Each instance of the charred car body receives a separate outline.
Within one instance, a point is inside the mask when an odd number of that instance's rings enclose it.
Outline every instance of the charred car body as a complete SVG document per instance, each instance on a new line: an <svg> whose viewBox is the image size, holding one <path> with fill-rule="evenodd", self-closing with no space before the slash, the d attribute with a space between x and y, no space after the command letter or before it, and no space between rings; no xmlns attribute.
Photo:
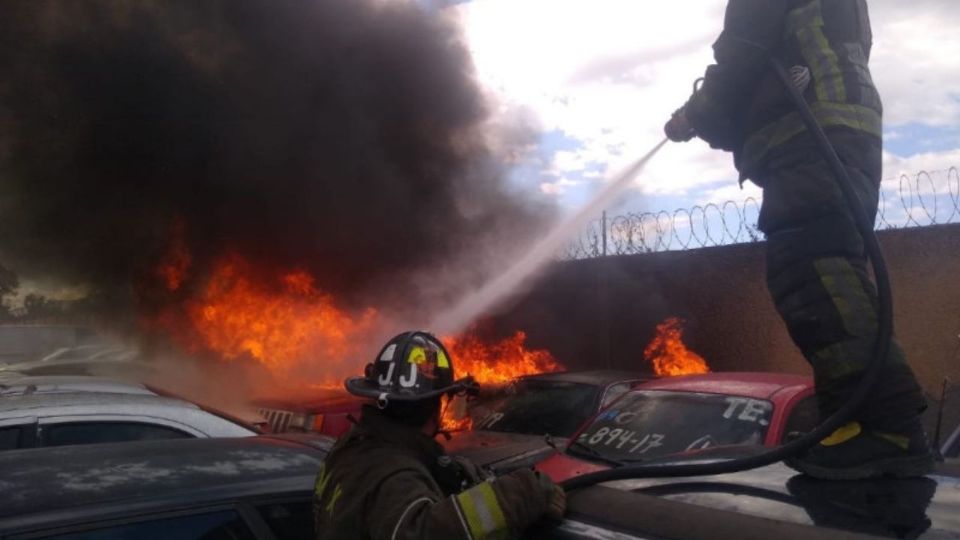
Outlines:
<svg viewBox="0 0 960 540"><path fill-rule="evenodd" d="M445 443L448 452L466 457L478 464L500 472L533 464L551 455L557 445L562 446L592 416L636 385L651 378L635 372L604 370L592 371L549 373L521 377L503 389L471 405L472 429L453 433L450 440Z"/></svg>
<svg viewBox="0 0 960 540"><path fill-rule="evenodd" d="M311 432L333 437L339 437L348 431L354 420L359 420L364 399L352 395L342 390L324 389L311 396L297 399L258 399L253 402L261 416L267 420L273 432L277 433L290 432Z"/></svg>

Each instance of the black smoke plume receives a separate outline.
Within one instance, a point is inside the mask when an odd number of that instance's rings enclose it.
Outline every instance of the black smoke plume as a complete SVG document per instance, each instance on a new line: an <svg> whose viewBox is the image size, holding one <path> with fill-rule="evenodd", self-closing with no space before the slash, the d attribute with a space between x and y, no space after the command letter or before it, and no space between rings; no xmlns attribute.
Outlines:
<svg viewBox="0 0 960 540"><path fill-rule="evenodd" d="M191 256L190 275L195 281L219 257L236 252L263 269L302 268L315 275L318 286L353 302L368 302L371 291L397 291L410 275L444 267L453 259L480 255L493 241L511 231L533 231L545 210L509 192L486 142L487 108L456 25L402 0L267 0L45 1L6 2L0 22L0 259L22 275L81 285L122 305L133 305L138 289L170 247L172 234L180 229Z"/></svg>

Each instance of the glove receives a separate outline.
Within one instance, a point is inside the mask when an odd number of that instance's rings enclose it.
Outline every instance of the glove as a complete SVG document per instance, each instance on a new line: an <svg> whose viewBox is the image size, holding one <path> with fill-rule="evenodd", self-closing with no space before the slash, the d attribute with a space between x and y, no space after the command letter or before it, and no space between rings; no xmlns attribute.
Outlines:
<svg viewBox="0 0 960 540"><path fill-rule="evenodd" d="M664 129L665 134L671 141L678 142L686 142L690 140L697 134L687 119L684 108L680 108L674 113L669 121L665 124Z"/></svg>
<svg viewBox="0 0 960 540"><path fill-rule="evenodd" d="M467 459L460 456L451 456L453 462L459 469L462 475L469 484L467 488L485 481L489 480L495 477L490 472Z"/></svg>
<svg viewBox="0 0 960 540"><path fill-rule="evenodd" d="M438 458L431 470L434 479L445 493L459 493L491 478L492 474L477 466L468 459L458 456L452 456L444 454Z"/></svg>
<svg viewBox="0 0 960 540"><path fill-rule="evenodd" d="M554 521L562 521L566 510L566 494L564 489L555 483L545 474L537 472L538 480L544 492L548 502L545 517Z"/></svg>

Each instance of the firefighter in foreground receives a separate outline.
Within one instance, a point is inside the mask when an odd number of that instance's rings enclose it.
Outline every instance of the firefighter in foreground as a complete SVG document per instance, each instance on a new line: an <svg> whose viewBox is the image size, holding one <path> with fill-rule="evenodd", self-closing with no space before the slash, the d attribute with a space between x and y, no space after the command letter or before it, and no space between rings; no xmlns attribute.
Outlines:
<svg viewBox="0 0 960 540"><path fill-rule="evenodd" d="M498 478L487 477L468 461L446 455L434 438L439 428L442 396L476 387L470 378L454 382L452 360L441 343L432 336L422 332L406 332L388 342L375 362L367 365L364 376L346 380L347 391L376 401L363 407L362 420L337 442L319 472L315 486L314 513L317 539L460 539L507 538L519 536L528 526L545 516L559 521L565 510L565 492L547 477L526 468Z"/></svg>
<svg viewBox="0 0 960 540"><path fill-rule="evenodd" d="M679 142L698 136L713 147L732 152L742 180L750 179L765 191L758 224L767 237L767 287L792 338L813 367L820 411L824 418L838 409L858 382L870 360L877 329L877 293L867 268L864 244L829 167L767 60L769 54L785 66L833 144L871 218L877 213L881 173L882 104L867 67L872 40L866 0L728 0L723 31L714 45L715 64L708 67L701 86L664 127L669 139ZM894 341L880 377L857 418L788 465L811 476L830 479L850 479L889 475L905 477L924 475L933 468L933 459L919 417L926 404L901 347Z"/></svg>

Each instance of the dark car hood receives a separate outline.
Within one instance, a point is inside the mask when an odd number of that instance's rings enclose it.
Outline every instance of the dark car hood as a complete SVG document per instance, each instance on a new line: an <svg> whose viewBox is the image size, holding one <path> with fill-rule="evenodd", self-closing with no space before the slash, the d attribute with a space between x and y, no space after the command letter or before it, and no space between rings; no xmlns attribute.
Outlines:
<svg viewBox="0 0 960 540"><path fill-rule="evenodd" d="M957 470L945 467L931 477L907 479L881 479L865 481L821 481L802 475L780 463L766 467L732 474L684 478L623 480L604 484L615 489L636 492L712 508L805 525L814 525L881 536L931 539L960 538L960 478Z"/></svg>
<svg viewBox="0 0 960 540"><path fill-rule="evenodd" d="M500 472L531 465L553 454L557 451L547 443L544 436L478 430L453 433L450 440L443 443L448 453L465 457L478 465L488 467ZM555 444L561 448L566 444L566 440L556 440Z"/></svg>

